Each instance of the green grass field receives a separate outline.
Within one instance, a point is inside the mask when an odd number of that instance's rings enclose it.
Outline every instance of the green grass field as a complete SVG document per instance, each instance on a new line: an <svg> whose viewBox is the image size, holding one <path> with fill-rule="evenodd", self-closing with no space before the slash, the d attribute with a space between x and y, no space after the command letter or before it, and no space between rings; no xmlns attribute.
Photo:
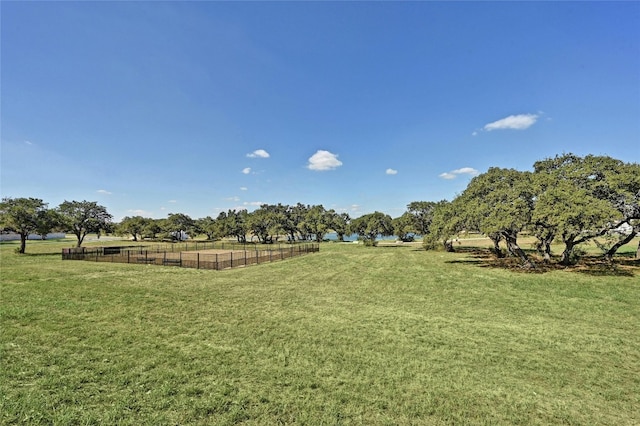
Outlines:
<svg viewBox="0 0 640 426"><path fill-rule="evenodd" d="M0 424L242 424L373 425L505 424L640 425L640 265L629 259L622 264L549 270L532 273L499 267L471 250L460 253L426 252L410 246L368 248L352 244L323 243L320 253L268 264L223 271L207 271L156 266L60 261L60 248L73 245L69 242L28 242L26 256L15 255L13 243L1 244Z"/></svg>

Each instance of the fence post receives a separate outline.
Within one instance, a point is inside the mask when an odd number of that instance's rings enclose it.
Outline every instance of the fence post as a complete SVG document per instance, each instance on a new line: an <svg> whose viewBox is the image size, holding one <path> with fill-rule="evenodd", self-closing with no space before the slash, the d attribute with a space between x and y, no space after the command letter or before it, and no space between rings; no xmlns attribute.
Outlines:
<svg viewBox="0 0 640 426"><path fill-rule="evenodd" d="M233 268L233 251L230 252L231 264L231 268Z"/></svg>
<svg viewBox="0 0 640 426"><path fill-rule="evenodd" d="M218 254L216 252L215 256L216 268L216 270L219 270L218 258Z"/></svg>
<svg viewBox="0 0 640 426"><path fill-rule="evenodd" d="M128 249L127 254L127 264L131 263L130 262L130 252Z"/></svg>
<svg viewBox="0 0 640 426"><path fill-rule="evenodd" d="M246 247L245 245L244 256L244 266L248 265L247 264L247 254Z"/></svg>
<svg viewBox="0 0 640 426"><path fill-rule="evenodd" d="M196 269L199 269L200 258L200 254L199 252L195 253L197 254L197 258ZM196 246L197 248L197 243Z"/></svg>

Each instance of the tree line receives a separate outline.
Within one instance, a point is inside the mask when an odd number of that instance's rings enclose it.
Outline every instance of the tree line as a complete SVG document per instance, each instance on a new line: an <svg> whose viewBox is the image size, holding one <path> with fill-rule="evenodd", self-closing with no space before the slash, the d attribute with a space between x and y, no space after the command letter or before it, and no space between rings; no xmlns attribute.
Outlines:
<svg viewBox="0 0 640 426"><path fill-rule="evenodd" d="M152 219L139 216L125 217L115 229L122 235L127 234L134 239L178 238L185 233L191 235L206 235L208 240L215 240L227 237L235 237L238 242L247 242L247 235L261 243L268 244L284 240L289 242L312 240L319 242L323 241L327 233L335 231L338 241L344 241L345 235L358 234L361 239L373 245L380 235L387 236L396 235L407 242L415 235L425 235L429 224L424 221L435 203L425 202L414 202L409 204L407 212L401 217L393 219L387 214L376 212L353 219L346 212L339 213L332 209L326 209L321 205L306 205L299 203L293 206L280 204L264 204L254 211L249 213L246 209L221 212L215 219L209 216L195 220L184 214L169 214L166 219Z"/></svg>
<svg viewBox="0 0 640 426"><path fill-rule="evenodd" d="M352 219L348 214L325 208L321 205L303 205L264 204L251 213L246 210L229 210L218 215L195 219L183 213L170 213L167 218L156 219L139 216L126 217L115 224L105 207L89 201L66 201L56 208L48 210L46 202L35 198L4 198L0 204L0 229L18 233L21 238L20 252L24 253L27 236L33 233L44 235L55 230L71 232L77 237L77 246L81 245L87 233L113 233L130 236L134 241L163 239L180 240L187 234L191 236L204 235L210 240L232 237L247 243L247 236L260 243L267 244L285 240L290 242L304 240L322 241L328 232L335 232L341 242L346 235L355 234L368 245L375 245L378 237L396 235L401 241L412 241L415 236L422 236L425 249L441 247L453 251L452 240L463 233L478 232L491 239L496 256L510 255L518 257L526 267L534 267L533 262L518 243L518 237L525 232L536 237L536 248L546 263L551 260L551 244L556 241L565 245L559 263L570 264L575 260L575 246L592 240L601 247L608 258L612 257L621 246L631 241L640 231L640 164L628 163L606 156L563 154L535 162L532 172L493 167L472 179L464 191L451 201L417 201L409 203L405 212L396 219L378 211Z"/></svg>
<svg viewBox="0 0 640 426"><path fill-rule="evenodd" d="M210 216L194 219L184 213L170 213L167 218L156 219L139 216L124 217L120 222L114 223L106 208L92 201L66 201L56 208L50 209L43 200L35 198L4 198L0 204L0 229L4 232L14 232L20 235L21 242L19 252L24 254L28 236L32 234L41 235L43 239L49 233L56 231L71 232L77 237L77 247L81 246L87 233L113 233L123 236L129 236L133 241L146 240L181 240L188 236L206 235L207 240L217 240L228 237L236 238L238 242L247 242L247 236L254 241L267 244L285 240L289 242L314 240L318 242L323 241L327 233L335 232L339 241L343 241L345 236L355 233L368 244L374 245L378 236L398 235L402 239L409 242L414 236L427 233L428 224L424 220L435 203L425 202L414 202L409 205L409 210L401 217L392 219L389 215L377 212L353 219L346 213L339 213L332 209L326 209L321 205L306 205L299 203L293 206L280 204L274 205L264 204L251 213L245 209L222 212L214 219Z"/></svg>

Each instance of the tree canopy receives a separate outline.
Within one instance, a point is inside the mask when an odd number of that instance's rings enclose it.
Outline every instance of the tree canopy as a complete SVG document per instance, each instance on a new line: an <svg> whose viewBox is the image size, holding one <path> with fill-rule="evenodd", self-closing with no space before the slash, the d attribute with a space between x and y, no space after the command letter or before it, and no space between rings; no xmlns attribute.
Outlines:
<svg viewBox="0 0 640 426"><path fill-rule="evenodd" d="M577 245L605 235L618 235L607 249L606 256L612 256L619 247L628 242L640 232L640 165L633 163L625 163L610 157L589 155L584 158L570 153L535 162L533 172L494 168L472 179L464 191L450 203L443 203L435 207L430 228L431 237L425 238L425 247L434 247L434 240L441 240L446 245L449 238L454 234L465 231L478 231L493 239L495 253L500 255L499 243L504 240L510 253L521 258L525 265L533 266L525 252L521 250L517 242L518 235L525 230L536 236L538 241L537 246L546 261L550 259L551 242L558 241L565 245L559 261L563 264L571 263L574 249ZM624 225L631 231L622 231Z"/></svg>
<svg viewBox="0 0 640 426"><path fill-rule="evenodd" d="M26 241L30 233L35 233L44 226L43 222L48 216L46 215L47 205L43 200L36 198L13 198L7 197L2 199L0 206L0 226L3 230L12 231L20 235L20 244L19 253L24 254L26 249Z"/></svg>
<svg viewBox="0 0 640 426"><path fill-rule="evenodd" d="M364 241L366 245L376 245L376 240L378 236L392 236L394 231L393 224L393 220L389 215L376 211L376 212L364 215L352 220L351 223L351 228L352 232L358 234L360 239Z"/></svg>
<svg viewBox="0 0 640 426"><path fill-rule="evenodd" d="M91 232L99 232L105 229L109 226L112 219L112 215L108 213L106 207L99 205L96 202L86 201L65 201L58 207L58 211L61 216L65 230L72 232L77 238L77 247L81 246L86 235Z"/></svg>
<svg viewBox="0 0 640 426"><path fill-rule="evenodd" d="M151 219L148 219L141 216L132 216L134 217L125 216L120 222L116 228L116 231L121 235L131 235L134 241L138 241L138 237L142 238L145 231L145 227L147 227Z"/></svg>

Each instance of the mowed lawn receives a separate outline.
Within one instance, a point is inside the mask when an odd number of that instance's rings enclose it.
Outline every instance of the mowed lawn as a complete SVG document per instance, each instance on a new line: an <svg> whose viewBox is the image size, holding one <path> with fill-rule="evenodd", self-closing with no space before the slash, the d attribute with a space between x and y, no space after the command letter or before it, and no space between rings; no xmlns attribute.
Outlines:
<svg viewBox="0 0 640 426"><path fill-rule="evenodd" d="M406 246L368 248L353 244L323 243L321 252L274 263L222 271L206 271L169 267L60 260L60 248L71 243L28 242L26 256L14 255L15 244L1 245L0 424L112 424L133 425L194 424L419 425L499 424L640 425L640 266L628 261L626 268L570 269L533 273L497 268L472 253L427 252Z"/></svg>

